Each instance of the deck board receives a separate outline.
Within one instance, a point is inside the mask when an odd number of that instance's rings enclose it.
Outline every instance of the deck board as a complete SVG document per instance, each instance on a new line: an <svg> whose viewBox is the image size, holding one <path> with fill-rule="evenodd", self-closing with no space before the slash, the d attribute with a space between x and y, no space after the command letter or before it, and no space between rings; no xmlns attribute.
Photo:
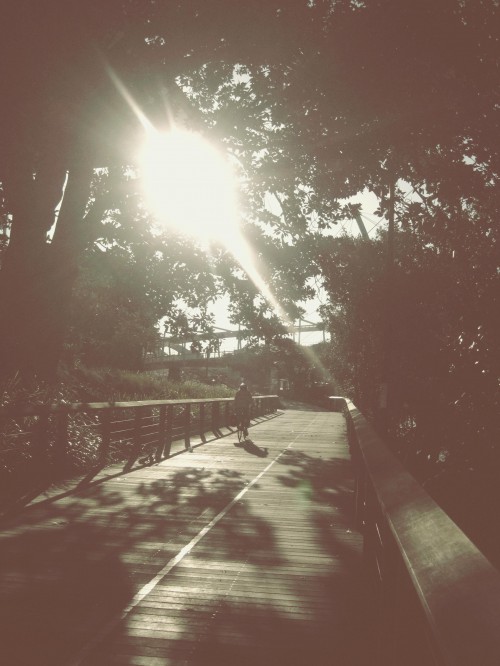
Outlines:
<svg viewBox="0 0 500 666"><path fill-rule="evenodd" d="M0 609L0 626L5 634L0 644L0 663L35 666L93 666L218 665L363 666L368 663L363 642L365 614L360 566L361 538L352 525L353 481L343 417L332 412L288 410L271 419L262 419L250 429L251 443L238 447L234 434L199 446L159 464L108 479L60 499L32 507L3 528L0 537Z"/></svg>

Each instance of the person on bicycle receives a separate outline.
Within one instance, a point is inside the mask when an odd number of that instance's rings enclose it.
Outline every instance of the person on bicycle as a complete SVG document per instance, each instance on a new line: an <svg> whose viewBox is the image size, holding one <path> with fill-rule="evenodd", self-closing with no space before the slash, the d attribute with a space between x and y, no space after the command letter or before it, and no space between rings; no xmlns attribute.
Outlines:
<svg viewBox="0 0 500 666"><path fill-rule="evenodd" d="M234 405L236 414L237 424L242 426L244 438L248 436L248 429L250 422L250 410L253 400L252 396L245 383L241 383L234 399Z"/></svg>

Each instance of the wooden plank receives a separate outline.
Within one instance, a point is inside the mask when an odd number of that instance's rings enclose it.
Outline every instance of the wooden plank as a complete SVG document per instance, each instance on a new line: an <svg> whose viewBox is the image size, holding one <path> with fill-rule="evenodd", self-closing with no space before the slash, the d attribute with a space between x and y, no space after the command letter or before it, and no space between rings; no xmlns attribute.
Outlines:
<svg viewBox="0 0 500 666"><path fill-rule="evenodd" d="M234 433L155 465L125 474L48 505L34 507L0 535L0 562L21 576L10 586L8 627L16 613L25 616L29 604L31 633L35 627L30 649L40 659L40 640L52 644L37 666L59 663L57 655L65 654L67 663L110 666L122 663L203 664L316 664L357 664L355 635L361 631L362 620L355 602L359 595L361 539L352 526L353 479L347 456L344 419L333 413L291 411L250 428L251 443L239 447ZM154 581L161 576L118 625L113 623L143 586ZM0 661L15 664L15 651L4 660L0 643ZM29 575L15 563L30 562ZM0 608L8 590L0 585ZM20 641L6 643L11 650L20 649ZM43 618L50 605L50 628ZM174 559L185 549L185 555L173 566ZM97 646L90 643L97 637L103 638Z"/></svg>

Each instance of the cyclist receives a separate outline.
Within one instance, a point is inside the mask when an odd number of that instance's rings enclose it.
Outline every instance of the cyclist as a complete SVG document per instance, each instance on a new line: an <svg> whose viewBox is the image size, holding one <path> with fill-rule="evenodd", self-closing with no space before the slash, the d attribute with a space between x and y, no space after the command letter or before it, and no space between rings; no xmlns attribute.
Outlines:
<svg viewBox="0 0 500 666"><path fill-rule="evenodd" d="M234 405L236 414L237 424L242 426L243 430L243 434L245 438L248 436L248 429L250 422L250 410L253 400L252 396L245 383L241 383L234 399Z"/></svg>

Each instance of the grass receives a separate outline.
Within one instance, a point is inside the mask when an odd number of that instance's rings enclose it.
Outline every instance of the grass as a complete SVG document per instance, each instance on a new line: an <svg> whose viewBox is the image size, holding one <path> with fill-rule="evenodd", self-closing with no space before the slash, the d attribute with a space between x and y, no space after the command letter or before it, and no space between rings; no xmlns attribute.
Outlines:
<svg viewBox="0 0 500 666"><path fill-rule="evenodd" d="M71 376L78 384L82 401L119 401L175 399L185 399L230 397L234 396L234 390L223 384L209 384L193 379L182 381L173 381L161 376L145 373L137 373L126 371L99 369L89 369L81 367Z"/></svg>

